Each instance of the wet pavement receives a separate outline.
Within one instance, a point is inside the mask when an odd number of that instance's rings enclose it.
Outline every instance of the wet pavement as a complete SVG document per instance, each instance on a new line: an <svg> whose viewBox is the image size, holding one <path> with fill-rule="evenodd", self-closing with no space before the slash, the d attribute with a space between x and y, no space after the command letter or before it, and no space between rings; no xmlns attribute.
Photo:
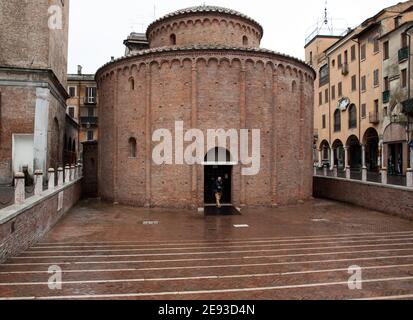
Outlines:
<svg viewBox="0 0 413 320"><path fill-rule="evenodd" d="M19 256L11 258L0 266L0 299L235 299L413 299L413 222L344 204L322 200L313 200L308 203L271 209L258 208L244 209L242 215L222 216L207 216L180 210L142 209L112 205L95 201L83 201L63 218L40 242ZM348 284L350 266L360 266L362 290L350 290ZM62 288L57 290L49 289L49 267L62 270Z"/></svg>

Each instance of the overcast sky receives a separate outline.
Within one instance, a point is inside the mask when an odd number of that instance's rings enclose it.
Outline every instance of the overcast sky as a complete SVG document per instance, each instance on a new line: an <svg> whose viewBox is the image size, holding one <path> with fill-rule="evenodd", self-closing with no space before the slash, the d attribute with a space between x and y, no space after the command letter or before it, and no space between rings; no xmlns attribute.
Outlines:
<svg viewBox="0 0 413 320"><path fill-rule="evenodd" d="M264 36L261 47L281 52L303 59L305 38L312 30L323 15L326 0L237 0L214 0L206 1L184 0L70 0L69 63L69 73L75 73L78 64L83 65L83 73L94 73L100 66L109 61L111 56L119 57L124 54L123 41L131 31L144 32L151 21L175 10L204 4L222 6L237 10L251 17L260 23L264 28ZM336 19L333 25L337 30L346 26L353 27L379 12L383 8L401 2L397 0L328 0L328 11L331 18Z"/></svg>

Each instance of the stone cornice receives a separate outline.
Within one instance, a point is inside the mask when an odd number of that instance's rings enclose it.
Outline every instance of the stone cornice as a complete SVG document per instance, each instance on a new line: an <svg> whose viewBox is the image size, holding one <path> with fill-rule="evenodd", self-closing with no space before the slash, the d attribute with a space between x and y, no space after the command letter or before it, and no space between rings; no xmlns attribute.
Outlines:
<svg viewBox="0 0 413 320"><path fill-rule="evenodd" d="M275 57L286 62L294 62L300 64L309 70L309 72L313 74L313 78L315 78L316 74L315 70L310 65L299 59L291 56L266 49L258 48L235 47L218 45L191 45L193 46L177 47L162 47L139 51L133 54L116 59L104 65L96 71L96 79L98 78L100 73L109 66L113 66L131 60L142 57L144 58L152 56L173 54L173 57L178 57L183 55L192 54L199 55L199 56L207 54L216 54L221 55L234 53L240 55L244 55L246 58L258 56L266 56L271 58Z"/></svg>

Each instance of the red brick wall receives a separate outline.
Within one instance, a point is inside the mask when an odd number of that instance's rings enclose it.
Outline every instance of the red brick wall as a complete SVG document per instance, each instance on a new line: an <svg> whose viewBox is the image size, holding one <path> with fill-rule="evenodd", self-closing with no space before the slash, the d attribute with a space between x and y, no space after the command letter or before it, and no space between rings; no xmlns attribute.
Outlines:
<svg viewBox="0 0 413 320"><path fill-rule="evenodd" d="M338 179L322 177L314 177L314 197L325 198L350 203L359 206L413 220L413 190L401 187L391 186L385 186L373 183L365 183L357 181L350 181L342 179Z"/></svg>
<svg viewBox="0 0 413 320"><path fill-rule="evenodd" d="M181 46L196 44L217 44L229 46L244 47L243 38L245 35L248 39L248 47L259 47L262 36L260 28L247 20L231 16L224 16L212 13L206 14L201 15L187 15L184 17L171 19L154 24L149 31L150 48L167 46L171 46L170 37L173 33L176 37L176 45Z"/></svg>
<svg viewBox="0 0 413 320"><path fill-rule="evenodd" d="M151 140L153 131L160 128L168 129L173 133L175 121L184 121L185 129L198 128L206 134L206 129L261 129L261 170L258 176L242 178L239 165L233 168L233 204L251 206L285 204L307 199L312 195L312 184L313 94L312 72L310 68L295 60L281 55L212 50L196 50L189 52L160 53L121 60L109 65L98 71L97 76L100 95L99 116L102 135L99 146L100 163L99 168L99 191L102 198L128 204L167 207L194 207L203 205L204 197L203 166L157 166L152 163L152 150L155 145ZM130 159L128 141L130 137L137 138L137 159ZM136 90L131 90L130 80L133 76Z"/></svg>
<svg viewBox="0 0 413 320"><path fill-rule="evenodd" d="M41 239L58 221L65 213L77 203L81 195L81 181L79 181L64 189L64 194L63 209L58 212L58 194L48 197L43 201L28 209L12 219L0 225L0 263L9 257L17 255Z"/></svg>

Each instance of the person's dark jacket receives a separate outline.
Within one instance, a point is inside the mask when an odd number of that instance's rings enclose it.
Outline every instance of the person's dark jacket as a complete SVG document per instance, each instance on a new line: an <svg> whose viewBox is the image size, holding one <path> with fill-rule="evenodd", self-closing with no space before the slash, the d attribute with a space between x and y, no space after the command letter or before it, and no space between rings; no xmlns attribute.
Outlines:
<svg viewBox="0 0 413 320"><path fill-rule="evenodd" d="M214 188L213 189L214 193L222 193L223 191L223 181L216 180L214 184Z"/></svg>

